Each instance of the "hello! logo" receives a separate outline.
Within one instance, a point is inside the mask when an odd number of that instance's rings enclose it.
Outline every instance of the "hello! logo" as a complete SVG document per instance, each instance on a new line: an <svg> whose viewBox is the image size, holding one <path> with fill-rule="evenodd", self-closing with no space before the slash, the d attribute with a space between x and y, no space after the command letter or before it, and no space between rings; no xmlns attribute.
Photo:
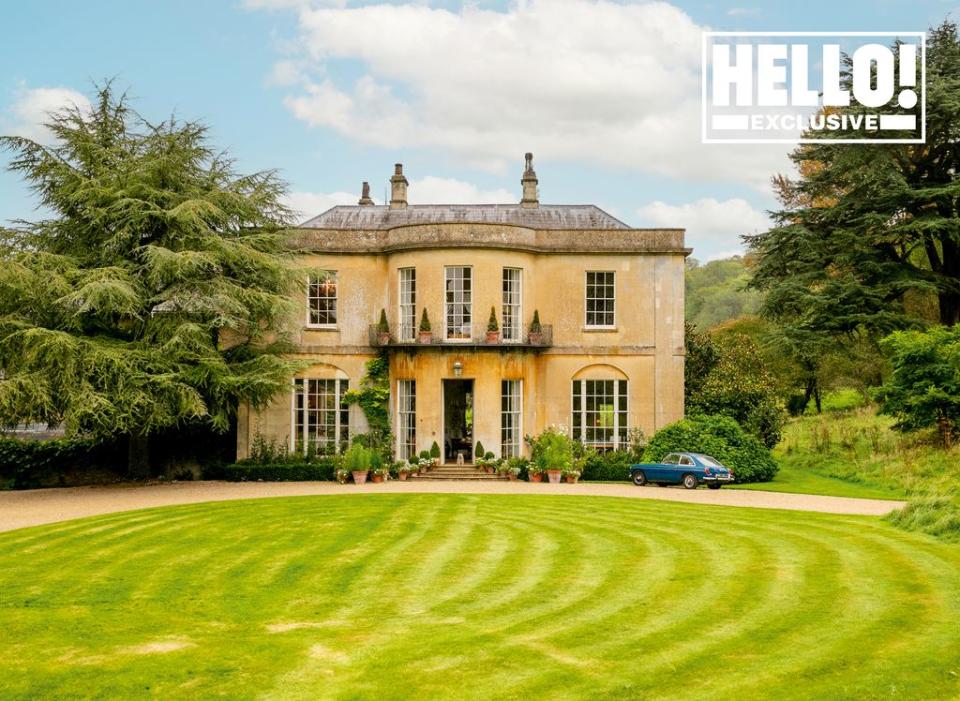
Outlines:
<svg viewBox="0 0 960 701"><path fill-rule="evenodd" d="M835 32L704 32L702 51L702 142L709 143L925 143L925 32L880 33L876 32L843 33Z"/></svg>

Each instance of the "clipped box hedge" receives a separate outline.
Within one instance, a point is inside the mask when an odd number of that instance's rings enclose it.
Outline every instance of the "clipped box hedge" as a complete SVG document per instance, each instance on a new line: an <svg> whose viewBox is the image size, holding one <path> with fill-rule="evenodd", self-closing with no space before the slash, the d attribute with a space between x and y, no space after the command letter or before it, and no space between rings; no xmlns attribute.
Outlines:
<svg viewBox="0 0 960 701"><path fill-rule="evenodd" d="M335 481L335 472L340 462L335 459L320 459L315 462L258 464L248 463L237 463L221 467L217 471L217 476L227 481L242 482L260 481L267 482L310 481Z"/></svg>

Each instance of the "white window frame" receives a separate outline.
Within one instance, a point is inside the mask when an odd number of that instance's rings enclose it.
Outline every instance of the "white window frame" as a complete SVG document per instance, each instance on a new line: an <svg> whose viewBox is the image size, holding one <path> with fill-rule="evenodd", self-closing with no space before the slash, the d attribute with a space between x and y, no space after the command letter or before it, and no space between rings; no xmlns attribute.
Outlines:
<svg viewBox="0 0 960 701"><path fill-rule="evenodd" d="M309 427L307 398L310 393L311 383L332 382L334 390L335 414L333 447L335 453L339 453L345 440L349 440L350 432L349 407L343 403L343 397L349 389L349 380L342 378L305 378L300 377L292 379L290 446L290 452L298 452L298 423L301 427L300 444L303 453L307 451L309 438ZM303 400L300 407L296 406L299 395ZM325 410L319 408L312 410L319 413ZM297 413L302 413L303 418L302 422ZM342 421L346 414L346 424Z"/></svg>
<svg viewBox="0 0 960 701"><path fill-rule="evenodd" d="M502 271L501 284L501 326L504 342L517 343L521 342L523 337L523 317L522 308L523 286L523 269L515 267L504 267ZM506 288L508 284L507 273L516 274L516 278L508 283L516 287L508 293ZM507 333L508 325L508 313L513 322L511 326L513 333L509 337Z"/></svg>
<svg viewBox="0 0 960 701"><path fill-rule="evenodd" d="M616 271L606 270L586 270L584 279L585 283L584 290L584 326L588 329L611 329L616 328ZM612 316L612 321L608 324L591 324L589 305L590 300L605 301L611 301L613 305ZM589 297L590 275L598 275L600 274L612 276L612 284L613 298L599 297ZM601 313L605 314L608 312L598 312L594 309L593 314ZM605 282L603 286L607 286Z"/></svg>
<svg viewBox="0 0 960 701"><path fill-rule="evenodd" d="M417 329L416 302L416 267L411 267L398 268L398 315L399 337L400 341L416 341ZM409 275L409 279L404 279L405 275Z"/></svg>
<svg viewBox="0 0 960 701"><path fill-rule="evenodd" d="M522 453L523 419L523 379L502 379L501 384L501 453L500 458L519 457ZM516 401L509 411L504 411L502 402L509 397ZM507 431L506 420L508 416L513 418L509 429L512 435L509 444L507 440ZM515 394L507 395L505 391L508 382L515 388Z"/></svg>
<svg viewBox="0 0 960 701"><path fill-rule="evenodd" d="M339 278L338 271L326 269L307 275L306 314L305 324L307 328L317 329L335 329L338 327L339 313ZM312 320L312 303L314 299L332 299L329 297L313 297L311 293L316 279L318 283L324 275L331 276L334 285L333 308L334 323L314 323Z"/></svg>
<svg viewBox="0 0 960 701"><path fill-rule="evenodd" d="M473 300L474 284L473 267L465 265L444 266L444 306L443 310L444 320L444 341L448 343L470 343L473 339ZM447 298L448 293L447 286L450 279L447 275L456 270L469 271L470 287L468 294L463 294L464 298L469 298L468 310L469 320L466 326L469 333L468 337L450 337L451 328L449 324L450 318L450 306L458 304L454 302L449 302ZM460 328L462 333L464 324L461 318ZM462 276L461 281L467 278ZM465 306L461 301L460 305Z"/></svg>
<svg viewBox="0 0 960 701"><path fill-rule="evenodd" d="M571 383L571 437L585 446L592 446L609 447L616 450L626 447L629 443L630 416L629 409L629 380L602 378L590 379L574 379ZM612 443L593 441L587 442L587 417L586 382L613 382L613 397L614 403L612 435ZM575 398L577 394L577 383L581 383L580 406L579 411L575 407ZM626 399L626 410L620 411L619 404L621 394L621 385ZM580 436L577 436L577 423L574 418L578 412L580 416L579 427ZM620 435L622 430L624 437L621 441Z"/></svg>
<svg viewBox="0 0 960 701"><path fill-rule="evenodd" d="M401 460L415 460L417 456L416 429L416 381L412 379L398 379L397 385L397 457ZM404 434L405 428L410 428L412 432L412 444L407 440ZM410 402L405 402L405 399L412 400L412 407L407 408Z"/></svg>

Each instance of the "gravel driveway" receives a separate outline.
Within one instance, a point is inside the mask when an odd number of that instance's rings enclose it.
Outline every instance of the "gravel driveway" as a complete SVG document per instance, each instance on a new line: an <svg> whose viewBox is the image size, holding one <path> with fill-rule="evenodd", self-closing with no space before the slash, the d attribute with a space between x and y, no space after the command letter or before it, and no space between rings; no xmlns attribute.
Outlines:
<svg viewBox="0 0 960 701"><path fill-rule="evenodd" d="M585 483L552 485L521 482L407 482L393 481L384 484L342 485L324 482L268 483L235 483L207 481L166 484L104 486L0 492L0 531L62 521L88 516L162 506L224 500L314 495L398 493L528 494L609 496L715 505L811 511L837 514L882 515L905 505L900 501L865 499L754 491L638 487L628 484Z"/></svg>

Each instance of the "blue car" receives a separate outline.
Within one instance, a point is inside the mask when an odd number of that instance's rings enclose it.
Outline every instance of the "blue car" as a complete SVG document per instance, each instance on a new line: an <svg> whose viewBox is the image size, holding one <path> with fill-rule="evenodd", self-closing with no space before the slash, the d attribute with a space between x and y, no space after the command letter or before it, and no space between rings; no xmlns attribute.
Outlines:
<svg viewBox="0 0 960 701"><path fill-rule="evenodd" d="M678 452L668 454L659 463L633 464L630 469L631 479L635 485L642 486L648 483L660 485L682 485L688 489L696 489L702 482L712 489L718 489L725 483L731 483L734 479L733 472L711 456L697 453Z"/></svg>

